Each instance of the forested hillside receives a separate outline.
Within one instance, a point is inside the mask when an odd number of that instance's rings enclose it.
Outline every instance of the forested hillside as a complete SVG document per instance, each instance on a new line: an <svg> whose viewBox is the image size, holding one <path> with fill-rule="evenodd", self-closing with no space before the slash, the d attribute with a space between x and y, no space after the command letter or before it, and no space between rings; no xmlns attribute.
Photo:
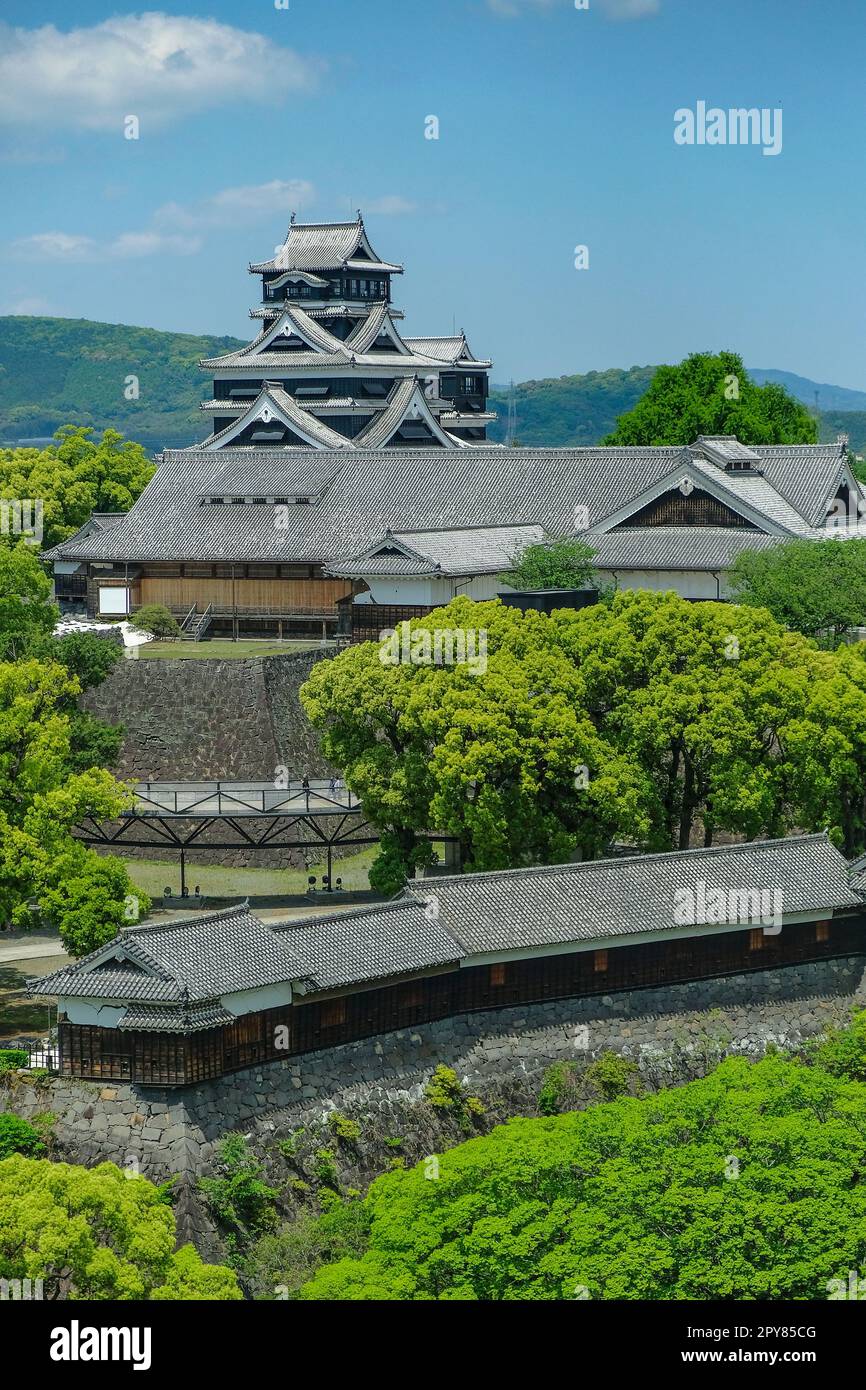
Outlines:
<svg viewBox="0 0 866 1390"><path fill-rule="evenodd" d="M239 339L178 334L118 324L106 324L80 319L0 316L0 443L22 438L51 436L59 426L69 423L115 428L153 450L166 445L187 445L208 432L198 405L210 394L209 378L197 368L199 358L223 353L242 345ZM138 378L138 399L127 398L134 392L127 378Z"/></svg>
<svg viewBox="0 0 866 1390"><path fill-rule="evenodd" d="M114 427L152 451L165 446L185 446L204 436L209 428L197 405L210 394L210 380L198 367L199 358L227 352L242 345L241 339L165 332L126 325L46 317L0 316L0 445L25 438L47 438L62 424L93 425L97 430ZM523 445L591 445L615 430L617 417L633 408L648 387L657 367L649 365L522 382L515 386L517 413L516 440ZM816 390L821 411L820 439L834 439L839 432L849 433L852 450L866 452L866 393L835 387L774 369L752 370L755 382L776 381L813 410ZM507 428L508 388L500 384L491 391L491 406L500 416L488 431L493 442L504 442ZM138 399L129 391L129 376L138 378Z"/></svg>

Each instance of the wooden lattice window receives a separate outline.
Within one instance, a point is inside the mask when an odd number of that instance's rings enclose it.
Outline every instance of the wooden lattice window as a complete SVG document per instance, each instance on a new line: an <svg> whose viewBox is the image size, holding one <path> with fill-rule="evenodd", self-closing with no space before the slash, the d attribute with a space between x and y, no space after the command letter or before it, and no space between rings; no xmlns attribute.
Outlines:
<svg viewBox="0 0 866 1390"><path fill-rule="evenodd" d="M815 938L816 942L827 942L830 937L830 923L828 919L815 923Z"/></svg>
<svg viewBox="0 0 866 1390"><path fill-rule="evenodd" d="M765 938L763 928L756 928L749 931L749 951L757 951L763 949Z"/></svg>
<svg viewBox="0 0 866 1390"><path fill-rule="evenodd" d="M334 1027L346 1022L346 999L342 998L324 1003L321 1008L321 1027Z"/></svg>
<svg viewBox="0 0 866 1390"><path fill-rule="evenodd" d="M504 963L497 963L490 966L490 983L491 987L502 986L506 983L506 967Z"/></svg>
<svg viewBox="0 0 866 1390"><path fill-rule="evenodd" d="M605 973L608 969L608 949L601 949L594 952L594 973Z"/></svg>

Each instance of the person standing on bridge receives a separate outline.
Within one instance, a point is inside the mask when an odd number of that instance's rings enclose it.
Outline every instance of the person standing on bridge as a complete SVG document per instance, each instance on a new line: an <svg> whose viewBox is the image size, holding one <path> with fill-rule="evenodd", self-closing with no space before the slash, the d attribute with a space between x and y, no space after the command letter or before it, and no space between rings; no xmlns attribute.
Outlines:
<svg viewBox="0 0 866 1390"><path fill-rule="evenodd" d="M308 775L305 774L302 780L302 787L305 797L306 810L309 810L310 804L310 783Z"/></svg>

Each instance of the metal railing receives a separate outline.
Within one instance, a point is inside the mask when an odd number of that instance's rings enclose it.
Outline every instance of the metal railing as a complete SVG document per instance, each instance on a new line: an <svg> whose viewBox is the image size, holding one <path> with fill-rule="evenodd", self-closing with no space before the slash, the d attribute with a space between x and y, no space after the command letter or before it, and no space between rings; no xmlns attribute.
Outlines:
<svg viewBox="0 0 866 1390"><path fill-rule="evenodd" d="M362 802L338 779L311 779L305 784L303 779L287 780L284 786L269 782L234 782L221 780L202 782L164 782L148 781L134 786L135 808L126 815L146 816L204 816L285 815L313 813L328 814L359 810Z"/></svg>
<svg viewBox="0 0 866 1390"><path fill-rule="evenodd" d="M0 1040L0 1075L5 1070L46 1070L55 1074L60 1068L59 1045L55 1037L24 1041L10 1041ZM10 1054L21 1054L13 1066L9 1066Z"/></svg>

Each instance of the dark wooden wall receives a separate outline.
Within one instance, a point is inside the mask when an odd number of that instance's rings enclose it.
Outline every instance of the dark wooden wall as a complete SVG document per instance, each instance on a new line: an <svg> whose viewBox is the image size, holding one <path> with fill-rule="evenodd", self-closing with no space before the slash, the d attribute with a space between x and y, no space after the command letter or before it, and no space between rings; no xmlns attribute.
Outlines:
<svg viewBox="0 0 866 1390"><path fill-rule="evenodd" d="M866 952L866 916L859 914L828 921L784 927L778 936L765 935L761 928L721 933L709 937L642 944L461 969L325 1000L312 1000L244 1016L232 1025L187 1036L129 1032L60 1022L61 1072L94 1079L130 1080L151 1085L187 1085L255 1065L462 1013L575 996L586 996L708 978Z"/></svg>

